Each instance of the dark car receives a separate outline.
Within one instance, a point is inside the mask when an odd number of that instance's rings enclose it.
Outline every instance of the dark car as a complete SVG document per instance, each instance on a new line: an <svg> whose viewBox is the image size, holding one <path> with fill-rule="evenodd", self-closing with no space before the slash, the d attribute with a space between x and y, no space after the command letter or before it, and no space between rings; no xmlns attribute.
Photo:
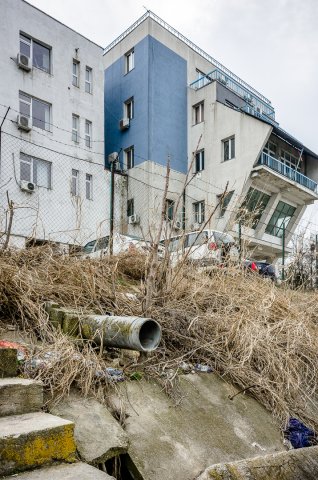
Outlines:
<svg viewBox="0 0 318 480"><path fill-rule="evenodd" d="M244 263L244 268L258 273L263 277L268 278L274 281L277 279L277 274L276 276L275 268L269 263L261 261L251 260L245 260Z"/></svg>

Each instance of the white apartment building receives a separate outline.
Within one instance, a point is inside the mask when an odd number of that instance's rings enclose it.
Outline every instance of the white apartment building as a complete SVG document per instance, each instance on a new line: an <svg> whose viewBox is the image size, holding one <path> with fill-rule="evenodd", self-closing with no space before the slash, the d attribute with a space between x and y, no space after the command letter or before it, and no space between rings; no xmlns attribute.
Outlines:
<svg viewBox="0 0 318 480"><path fill-rule="evenodd" d="M269 100L153 13L149 11L104 49L105 80L105 152L120 151L121 167L127 175L127 219L126 230L131 233L150 232L159 223L167 160L172 168L168 191L167 218L177 214L178 221L173 223L176 235L184 228L189 231L205 226L229 232L246 240L255 257L272 260L281 255L284 231L286 248L307 206L318 199L318 156L281 128L275 119L275 111ZM226 189L227 193L220 204L220 196Z"/></svg>
<svg viewBox="0 0 318 480"><path fill-rule="evenodd" d="M109 219L109 172L104 170L104 86L102 58L102 48L70 28L22 0L2 0L0 7L0 125L2 121L0 169L0 229L2 234L7 231L10 214L7 201L13 202L14 209L10 243L23 247L27 241L50 241L66 244L78 244L108 232Z"/></svg>

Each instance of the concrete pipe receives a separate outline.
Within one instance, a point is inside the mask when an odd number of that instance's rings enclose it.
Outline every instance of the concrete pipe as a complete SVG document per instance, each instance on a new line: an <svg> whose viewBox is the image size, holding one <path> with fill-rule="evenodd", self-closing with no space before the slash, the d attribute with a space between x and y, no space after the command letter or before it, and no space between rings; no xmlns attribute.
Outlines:
<svg viewBox="0 0 318 480"><path fill-rule="evenodd" d="M125 317L98 315L88 315L80 319L81 331L84 338L93 340L97 343L112 347L131 349L144 352L155 350L159 345L161 338L161 328L158 322L150 318L132 317Z"/></svg>

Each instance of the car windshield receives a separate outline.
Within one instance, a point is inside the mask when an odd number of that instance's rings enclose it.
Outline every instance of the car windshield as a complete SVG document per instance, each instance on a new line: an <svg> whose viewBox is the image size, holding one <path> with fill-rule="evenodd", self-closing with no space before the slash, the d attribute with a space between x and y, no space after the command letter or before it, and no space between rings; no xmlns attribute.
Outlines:
<svg viewBox="0 0 318 480"><path fill-rule="evenodd" d="M89 254L87 253L91 253L93 251L96 241L96 240L95 240L88 242L83 248L83 252Z"/></svg>
<svg viewBox="0 0 318 480"><path fill-rule="evenodd" d="M208 234L207 230L202 232L197 232L191 233L186 236L185 243L185 247L188 248L186 247L198 246L206 244L208 240Z"/></svg>
<svg viewBox="0 0 318 480"><path fill-rule="evenodd" d="M214 231L214 235L216 244L219 246L220 246L223 244L234 244L235 242L234 238L230 235L225 233Z"/></svg>

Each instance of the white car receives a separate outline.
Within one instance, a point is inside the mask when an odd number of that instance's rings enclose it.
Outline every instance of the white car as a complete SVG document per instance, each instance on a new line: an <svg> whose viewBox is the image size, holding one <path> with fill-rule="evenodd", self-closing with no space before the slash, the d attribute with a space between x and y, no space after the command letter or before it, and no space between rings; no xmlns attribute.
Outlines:
<svg viewBox="0 0 318 480"><path fill-rule="evenodd" d="M172 265L176 265L180 261L184 259L200 266L208 266L222 263L227 260L236 261L238 260L239 254L234 238L230 235L226 233L214 230L205 230L201 231L196 231L179 235L168 240L163 240L162 244L168 248Z"/></svg>
<svg viewBox="0 0 318 480"><path fill-rule="evenodd" d="M145 252L149 251L150 243L135 237L115 233L113 237L113 253L114 255L125 252L132 251L136 251ZM109 235L104 237L90 241L84 246L82 251L82 255L87 258L99 258L109 253Z"/></svg>

